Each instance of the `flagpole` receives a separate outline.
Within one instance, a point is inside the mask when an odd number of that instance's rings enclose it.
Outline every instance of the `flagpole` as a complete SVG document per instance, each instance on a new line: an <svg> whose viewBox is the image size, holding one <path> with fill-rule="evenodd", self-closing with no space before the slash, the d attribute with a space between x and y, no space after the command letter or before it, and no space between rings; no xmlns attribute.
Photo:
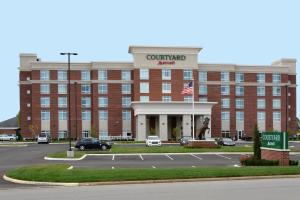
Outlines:
<svg viewBox="0 0 300 200"><path fill-rule="evenodd" d="M192 95L192 117L193 131L192 129L193 135L193 140L195 140L195 127L194 124L195 126L194 112L195 114L194 109L194 88L195 90L194 85L194 79L192 79L192 86L193 90Z"/></svg>

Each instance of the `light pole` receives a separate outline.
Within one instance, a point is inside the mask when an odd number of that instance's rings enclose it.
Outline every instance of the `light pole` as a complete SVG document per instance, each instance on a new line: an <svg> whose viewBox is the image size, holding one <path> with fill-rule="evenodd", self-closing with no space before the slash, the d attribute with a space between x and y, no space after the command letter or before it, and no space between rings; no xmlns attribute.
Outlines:
<svg viewBox="0 0 300 200"><path fill-rule="evenodd" d="M68 129L69 145L69 152L73 151L72 150L71 145L71 99L70 101L71 97L70 92L71 90L70 91L71 86L70 79L71 79L70 74L71 74L70 71L70 56L73 55L78 55L77 53L73 53L68 52L64 53L60 53L60 55L67 55L68 57ZM73 156L69 156L72 157L75 155L73 153Z"/></svg>

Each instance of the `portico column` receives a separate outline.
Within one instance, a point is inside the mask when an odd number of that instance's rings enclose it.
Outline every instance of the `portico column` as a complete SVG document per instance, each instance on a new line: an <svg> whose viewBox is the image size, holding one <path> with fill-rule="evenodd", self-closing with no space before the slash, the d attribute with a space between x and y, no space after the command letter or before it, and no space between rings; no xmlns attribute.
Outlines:
<svg viewBox="0 0 300 200"><path fill-rule="evenodd" d="M206 117L209 118L209 124L208 125L209 131L206 131L205 134L205 139L210 139L211 137L211 115L207 115L203 117L206 118Z"/></svg>
<svg viewBox="0 0 300 200"><path fill-rule="evenodd" d="M159 129L160 139L163 141L167 141L168 139L168 116L166 115L159 115Z"/></svg>
<svg viewBox="0 0 300 200"><path fill-rule="evenodd" d="M191 122L192 124L191 119L191 115L183 115L182 125L183 129L183 136L192 136L191 133Z"/></svg>
<svg viewBox="0 0 300 200"><path fill-rule="evenodd" d="M139 141L144 141L146 138L146 115L137 115L136 126L136 140Z"/></svg>

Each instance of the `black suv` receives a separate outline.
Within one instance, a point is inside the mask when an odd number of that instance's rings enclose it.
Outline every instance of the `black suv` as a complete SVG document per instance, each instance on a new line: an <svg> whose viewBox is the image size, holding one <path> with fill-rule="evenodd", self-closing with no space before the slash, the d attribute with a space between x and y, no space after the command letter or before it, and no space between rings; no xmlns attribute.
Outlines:
<svg viewBox="0 0 300 200"><path fill-rule="evenodd" d="M106 150L111 149L112 145L112 143L107 141L101 141L97 139L93 138L83 138L76 142L75 147L82 151L86 149L97 149Z"/></svg>

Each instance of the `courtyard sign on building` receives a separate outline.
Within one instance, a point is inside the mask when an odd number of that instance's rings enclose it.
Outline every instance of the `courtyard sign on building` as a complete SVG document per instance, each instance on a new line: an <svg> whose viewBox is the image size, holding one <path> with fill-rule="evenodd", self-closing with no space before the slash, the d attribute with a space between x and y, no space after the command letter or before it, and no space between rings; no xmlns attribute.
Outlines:
<svg viewBox="0 0 300 200"><path fill-rule="evenodd" d="M274 149L283 150L287 150L288 148L288 134L284 132L263 132L261 136L261 147L265 148Z"/></svg>
<svg viewBox="0 0 300 200"><path fill-rule="evenodd" d="M147 54L146 57L147 60L154 60L158 61L158 65L173 64L175 64L175 61L182 61L186 60L186 56L184 55L180 55L164 54Z"/></svg>

